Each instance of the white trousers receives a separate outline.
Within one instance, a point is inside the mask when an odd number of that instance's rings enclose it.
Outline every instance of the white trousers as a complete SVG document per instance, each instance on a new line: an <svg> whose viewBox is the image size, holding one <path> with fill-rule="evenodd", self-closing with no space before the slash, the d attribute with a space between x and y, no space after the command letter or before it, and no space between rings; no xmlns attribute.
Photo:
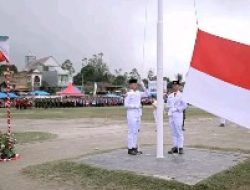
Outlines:
<svg viewBox="0 0 250 190"><path fill-rule="evenodd" d="M157 110L154 110L153 113L154 120L155 122L155 127L157 131Z"/></svg>
<svg viewBox="0 0 250 190"><path fill-rule="evenodd" d="M183 121L183 117L179 116L181 117L175 117L171 116L170 118L169 116L169 125L171 129L172 133L172 136L173 146L179 148L183 148L184 142L184 137L182 127Z"/></svg>
<svg viewBox="0 0 250 190"><path fill-rule="evenodd" d="M128 149L137 148L138 131L140 128L140 114L138 114L128 113L127 117L128 125Z"/></svg>

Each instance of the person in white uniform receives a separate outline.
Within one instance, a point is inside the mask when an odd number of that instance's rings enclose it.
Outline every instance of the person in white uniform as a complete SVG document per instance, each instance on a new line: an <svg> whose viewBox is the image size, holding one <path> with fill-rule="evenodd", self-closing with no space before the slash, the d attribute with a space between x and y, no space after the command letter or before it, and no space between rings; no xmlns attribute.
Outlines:
<svg viewBox="0 0 250 190"><path fill-rule="evenodd" d="M130 79L129 82L129 90L125 98L124 105L127 110L128 133L128 154L133 155L142 154L142 152L138 150L138 146L137 142L138 138L138 133L140 129L140 125L142 110L141 98L145 95L147 95L147 92L141 92L138 89L137 79ZM142 82L142 86L144 90L145 91L147 90L145 88Z"/></svg>
<svg viewBox="0 0 250 190"><path fill-rule="evenodd" d="M153 103L152 101L153 110L153 115L155 123L155 131L157 131L157 99L154 95L153 97Z"/></svg>
<svg viewBox="0 0 250 190"><path fill-rule="evenodd" d="M182 96L182 94L179 90L179 81L173 81L173 92L170 94L169 94L166 105L169 119L169 125L171 129L172 133L173 147L168 153L171 154L175 153L182 154L184 153L183 149L184 141L184 137L182 128L183 124L183 112L187 107L187 103L183 101Z"/></svg>

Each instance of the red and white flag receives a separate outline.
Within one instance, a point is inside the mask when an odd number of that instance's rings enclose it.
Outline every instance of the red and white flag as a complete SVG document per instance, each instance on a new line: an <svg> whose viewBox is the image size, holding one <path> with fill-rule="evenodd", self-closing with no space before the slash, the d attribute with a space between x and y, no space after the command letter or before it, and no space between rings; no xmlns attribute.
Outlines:
<svg viewBox="0 0 250 190"><path fill-rule="evenodd" d="M0 62L5 62L3 61L9 62L9 42L8 44L9 37L7 36L0 36Z"/></svg>
<svg viewBox="0 0 250 190"><path fill-rule="evenodd" d="M227 119L240 125L250 129L250 46L217 36L210 34L199 29L198 31L191 64L187 77L183 95L186 101L191 104L223 118Z"/></svg>

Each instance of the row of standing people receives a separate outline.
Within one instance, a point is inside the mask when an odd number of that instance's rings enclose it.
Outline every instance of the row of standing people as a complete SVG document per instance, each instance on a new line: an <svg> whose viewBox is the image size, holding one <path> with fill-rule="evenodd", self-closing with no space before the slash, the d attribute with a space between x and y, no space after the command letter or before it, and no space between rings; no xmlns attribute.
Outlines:
<svg viewBox="0 0 250 190"><path fill-rule="evenodd" d="M49 98L43 99L45 98L39 98L34 100L34 106L37 108L58 108L77 107L94 107L115 106L119 106L123 105L123 98L117 97L111 98L101 97L98 97L94 98Z"/></svg>

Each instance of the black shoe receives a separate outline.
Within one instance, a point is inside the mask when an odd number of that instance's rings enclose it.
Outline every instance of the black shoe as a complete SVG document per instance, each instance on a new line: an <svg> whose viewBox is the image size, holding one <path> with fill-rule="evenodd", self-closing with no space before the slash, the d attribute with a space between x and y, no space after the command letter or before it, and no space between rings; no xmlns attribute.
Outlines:
<svg viewBox="0 0 250 190"><path fill-rule="evenodd" d="M178 151L177 147L173 147L169 152L168 150L168 154L171 154L178 153Z"/></svg>
<svg viewBox="0 0 250 190"><path fill-rule="evenodd" d="M184 154L184 152L183 148L179 148L178 154L179 153L180 154Z"/></svg>
<svg viewBox="0 0 250 190"><path fill-rule="evenodd" d="M225 124L222 123L218 126L222 127L225 127Z"/></svg>
<svg viewBox="0 0 250 190"><path fill-rule="evenodd" d="M138 153L136 154L143 154L143 152L138 150L138 148L136 148L132 149L136 152Z"/></svg>
<svg viewBox="0 0 250 190"><path fill-rule="evenodd" d="M128 154L131 155L137 155L137 151L136 153L135 149L128 149Z"/></svg>

